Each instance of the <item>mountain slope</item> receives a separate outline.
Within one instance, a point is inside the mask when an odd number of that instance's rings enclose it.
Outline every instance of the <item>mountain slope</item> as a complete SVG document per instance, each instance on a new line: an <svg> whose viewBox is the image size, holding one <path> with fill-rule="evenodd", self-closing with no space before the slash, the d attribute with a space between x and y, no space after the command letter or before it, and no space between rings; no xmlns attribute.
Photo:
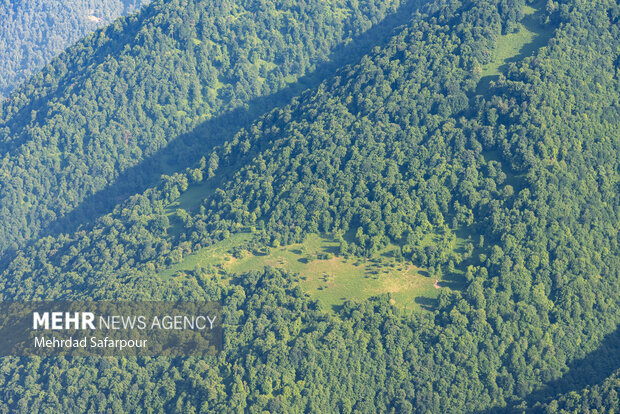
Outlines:
<svg viewBox="0 0 620 414"><path fill-rule="evenodd" d="M14 2L8 1L0 2L0 51L0 98L8 96L10 92L49 62L57 54L76 41L100 27L109 23L118 17L132 13L149 2L145 0L83 0L67 2L52 0L33 0Z"/></svg>
<svg viewBox="0 0 620 414"><path fill-rule="evenodd" d="M314 1L300 6L280 1L261 3L251 1L193 2L178 1L152 3L139 14L118 20L110 27L100 30L68 50L0 105L0 151L2 159L0 170L0 249L16 248L74 209L87 197L114 183L119 174L166 147L170 142L204 122L249 103L254 98L277 92L327 58L336 46L367 29L398 7L399 1L379 2L369 0L351 5L344 1ZM119 194L97 200L93 209L83 214L89 217L153 180L152 171L163 171L183 162L183 155L174 154L124 183ZM214 132L208 129L198 136L202 141L211 142Z"/></svg>
<svg viewBox="0 0 620 414"><path fill-rule="evenodd" d="M431 2L384 46L312 89L256 121L188 169L166 177L157 186L118 205L114 212L75 233L40 239L7 264L0 280L1 298L126 298L137 299L208 298L222 301L226 314L226 343L222 354L206 361L161 359L110 362L51 360L5 360L1 371L2 397L5 409L42 410L163 410L219 412L230 410L336 412L469 412L525 407L536 391L570 373L573 362L596 350L619 325L618 174L620 100L618 6L613 0L586 3L561 3L545 9L536 4L539 18L557 28L550 42L532 56L513 63L483 95L476 95L481 70L501 33L513 27L521 2ZM233 275L218 267L199 267L163 281L157 274L197 250L240 231L251 232L253 248L287 244L317 232L337 233L347 245L338 255L351 254L360 261L389 242L399 247L402 259L436 274L455 273L465 281L463 289L443 289L430 310L404 315L385 295L358 303L348 302L331 314L307 298L295 276L269 268ZM474 237L475 243L453 254L437 246L423 246L424 236L433 233L452 235L464 232ZM25 392L21 381L39 386L43 392Z"/></svg>
<svg viewBox="0 0 620 414"><path fill-rule="evenodd" d="M614 413L620 404L620 400L618 394L620 391L620 382L619 373L617 372L599 384L596 384L579 391L573 391L564 395L560 395L550 402L541 406L535 407L541 411L564 413L579 412L592 412L607 413Z"/></svg>

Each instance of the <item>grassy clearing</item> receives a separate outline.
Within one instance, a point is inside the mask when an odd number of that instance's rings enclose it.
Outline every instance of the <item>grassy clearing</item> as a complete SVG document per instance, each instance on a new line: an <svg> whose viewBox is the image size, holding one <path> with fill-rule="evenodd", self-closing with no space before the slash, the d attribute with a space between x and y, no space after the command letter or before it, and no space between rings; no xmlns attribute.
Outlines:
<svg viewBox="0 0 620 414"><path fill-rule="evenodd" d="M182 233L184 229L184 225L179 219L177 214L179 210L184 210L187 212L193 212L198 211L202 202L214 193L219 182L225 178L230 176L234 171L231 167L226 168L220 168L216 176L211 178L206 178L202 181L197 183L191 183L187 189L175 200L165 207L165 212L169 219L170 225L167 230L169 235L173 236L177 236Z"/></svg>
<svg viewBox="0 0 620 414"><path fill-rule="evenodd" d="M488 89L491 81L495 80L504 69L505 65L531 55L538 49L546 44L553 34L554 28L551 24L542 24L539 19L540 13L544 5L544 1L538 1L531 6L525 6L523 10L524 16L518 27L518 31L500 36L497 42L493 58L491 62L483 66L482 71L482 78L479 85L478 93L485 93Z"/></svg>
<svg viewBox="0 0 620 414"><path fill-rule="evenodd" d="M231 252L233 248L246 244L253 236L249 233L238 233L223 241L185 257L183 261L160 273L159 277L166 278L192 270L198 266L206 267L210 265L232 273L242 273L263 268L267 266L284 269L300 275L302 288L311 296L328 308L339 306L346 300L363 300L380 294L389 293L393 304L409 311L421 310L421 304L427 303L438 296L439 290L435 286L435 278L428 277L428 273L409 263L401 263L391 258L393 246L388 247L372 258L343 257L334 255L337 250L337 243L331 239L317 235L311 235L302 243L267 249L263 252L255 252L243 251L241 255L233 256Z"/></svg>
<svg viewBox="0 0 620 414"><path fill-rule="evenodd" d="M190 185L186 191L176 200L168 205L166 209L170 213L180 208L188 211L196 209L202 201L213 193L215 189L212 180L207 180Z"/></svg>
<svg viewBox="0 0 620 414"><path fill-rule="evenodd" d="M167 230L168 234L175 237L181 234L184 230L184 226L177 214L180 210L190 211L195 210L208 195L214 191L213 183L209 180L205 180L205 181L191 185L180 197L165 207L165 212L169 219L170 224Z"/></svg>
<svg viewBox="0 0 620 414"><path fill-rule="evenodd" d="M173 265L158 274L163 279L168 279L181 272L191 271L197 267L220 266L233 258L229 251L235 247L243 244L250 240L252 235L248 233L237 233L232 235L227 239L189 255L183 258L182 262Z"/></svg>
<svg viewBox="0 0 620 414"><path fill-rule="evenodd" d="M239 274L269 266L283 269L300 275L302 288L312 297L318 300L327 308L340 305L346 300L364 300L370 297L389 293L393 304L409 311L432 305L440 290L435 285L436 280L426 271L411 264L397 261L393 253L397 247L393 245L388 246L370 258L346 257L335 255L339 250L338 243L332 239L315 235L308 236L304 242L287 246L264 248L262 252L243 250L255 235L250 233L237 233L224 240L184 257L182 261L159 273L159 277L166 279L192 271L198 267L208 268L212 267L214 272ZM203 200L216 190L218 179L214 177L192 185L176 200L165 208L170 221L168 232L174 236L184 231L180 210L191 212L197 210ZM460 272L445 276L438 284L444 288L457 289L461 287ZM445 244L447 235L429 233L420 242L421 246ZM468 240L458 237L454 237L449 240L451 250L461 251ZM234 172L222 170L218 174L219 179Z"/></svg>

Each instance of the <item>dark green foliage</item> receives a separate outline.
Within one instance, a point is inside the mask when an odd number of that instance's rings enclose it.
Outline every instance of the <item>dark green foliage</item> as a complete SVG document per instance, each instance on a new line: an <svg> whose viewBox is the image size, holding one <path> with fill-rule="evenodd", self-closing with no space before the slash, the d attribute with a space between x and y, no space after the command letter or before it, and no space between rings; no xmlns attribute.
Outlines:
<svg viewBox="0 0 620 414"><path fill-rule="evenodd" d="M534 406L537 411L550 414L555 413L596 413L605 414L617 413L620 406L620 380L619 373L616 372L602 383L587 387L585 389L564 394L559 396L548 403Z"/></svg>

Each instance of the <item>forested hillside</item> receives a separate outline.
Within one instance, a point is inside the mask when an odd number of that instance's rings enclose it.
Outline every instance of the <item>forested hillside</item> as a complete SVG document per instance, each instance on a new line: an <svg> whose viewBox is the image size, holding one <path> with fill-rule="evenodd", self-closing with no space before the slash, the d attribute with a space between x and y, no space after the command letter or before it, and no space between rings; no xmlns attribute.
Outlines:
<svg viewBox="0 0 620 414"><path fill-rule="evenodd" d="M0 99L9 95L12 90L42 68L55 56L76 41L98 28L111 22L118 17L134 12L150 1L146 0L74 0L70 1L50 0L27 0L17 1L5 0L0 3Z"/></svg>
<svg viewBox="0 0 620 414"><path fill-rule="evenodd" d="M199 125L206 123L196 136L206 148L216 140L219 129L238 126L238 117L219 119L223 113L249 104L252 99L278 92L327 59L334 48L360 34L398 8L399 1L365 1L350 3L342 0L293 3L278 0L267 2L241 1L155 1L141 13L120 19L70 48L0 104L0 126L0 250L15 248L42 231L61 228L98 212L155 180L171 166L177 166L193 154L174 152L164 159L160 153L167 145ZM112 184L118 184L113 193L93 200L68 222L56 222L90 196ZM146 158L154 158L153 163L116 183L118 176Z"/></svg>
<svg viewBox="0 0 620 414"><path fill-rule="evenodd" d="M620 400L619 396L620 388L620 379L617 372L601 383L578 391L572 391L565 395L561 395L554 399L540 408L548 412L571 413L589 412L608 413L615 413L620 405Z"/></svg>
<svg viewBox="0 0 620 414"><path fill-rule="evenodd" d="M618 325L620 321L619 278L620 6L615 0L540 2L486 0L482 1L430 1L419 9L397 9L407 22L358 59L240 129L222 129L222 145L206 146L190 139L167 174L157 184L118 203L113 212L84 223L79 230L42 237L3 260L0 281L0 299L208 299L222 301L225 313L225 350L210 359L122 358L117 359L3 358L0 373L0 407L6 410L35 411L330 412L557 412L561 410L611 412L617 407ZM438 282L438 298L416 297L425 307L410 313L393 304L392 292L328 309L309 297L300 277L285 269L261 268L238 272L215 262L161 275L209 248L244 235L231 249L230 262L252 255L268 256L271 251L319 235L330 236L339 243L331 258L373 261L389 247L393 261L408 264ZM25 134L18 143L6 138L7 168L23 162L14 149L43 152L52 123L47 113L24 116L31 92L51 90L52 75L5 108L8 138L22 120L42 129L38 145ZM191 131L200 120L199 104L179 115L180 102L189 105L195 90L189 87L165 94L170 100L151 106L140 120L154 128L157 118L171 131ZM213 108L229 109L274 90L263 76L256 91L238 97L246 78L240 75L230 95L211 94ZM138 112L130 88L113 90L115 107L94 107L88 119ZM108 31L110 38L90 52L94 57L116 49L117 42L133 36L131 20ZM78 202L67 193L48 200L31 179L33 212ZM26 238L32 218L15 198L2 212ZM519 53L498 63L499 50L527 29L539 30L538 44L510 47ZM160 134L135 138L134 155L166 145L168 138L162 125ZM171 22L164 7L151 6L134 20ZM56 162L57 171L78 171L85 153ZM176 49L162 46L159 55L187 53L199 44L191 40ZM151 86L158 90L177 81L173 76ZM104 76L85 72L82 84L96 85L89 77ZM77 76L67 67L57 82ZM200 151L198 163L184 153ZM86 95L81 102L75 109L93 102ZM195 89L210 86L196 79ZM149 69L135 63L134 72ZM259 19L278 14L276 8ZM317 57L327 58L327 47Z"/></svg>

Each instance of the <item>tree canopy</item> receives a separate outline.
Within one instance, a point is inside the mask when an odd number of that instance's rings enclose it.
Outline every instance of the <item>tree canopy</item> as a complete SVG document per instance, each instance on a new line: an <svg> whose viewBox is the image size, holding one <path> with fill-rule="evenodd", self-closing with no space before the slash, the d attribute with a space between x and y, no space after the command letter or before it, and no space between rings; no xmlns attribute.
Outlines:
<svg viewBox="0 0 620 414"><path fill-rule="evenodd" d="M3 105L6 157L2 160L3 230L16 245L32 235L33 242L4 256L0 281L0 299L106 299L161 300L203 298L222 301L225 314L225 350L211 359L121 358L115 359L3 358L0 371L0 407L5 410L251 412L471 412L524 410L613 412L617 405L617 328L620 317L619 207L620 91L620 8L615 0L537 2L488 0L480 1L431 1L417 9L407 9L407 23L395 29L388 41L260 117L201 153L199 161L167 173L154 186L116 203L114 210L69 232L35 238L38 225L68 211L89 193L170 140L169 133L191 132L203 116L212 116L285 86L287 76L301 76L356 30L354 22L376 23L397 4L358 2L347 13L338 2L273 2L273 8L247 3L155 2L142 13L99 32L70 50ZM391 305L389 293L328 311L301 290L298 276L272 267L233 274L215 266L199 267L166 280L157 275L194 252L250 228L249 249L292 244L313 233L328 233L341 242L339 254L365 259L389 244L397 246L400 258L436 276L449 272L462 279L459 286L442 290L429 309L411 314ZM543 46L502 66L502 73L480 89L484 71L503 39L521 29L526 7L553 34ZM604 358L601 384L590 384L578 366L597 357ZM473 241L460 250L450 249L451 241L465 233ZM47 105L32 116L31 94L36 92ZM75 81L82 82L69 97L55 87ZM55 140L51 132L66 129L76 134ZM77 73L64 63L81 62L88 70ZM92 105L89 115L69 112L69 102L75 110ZM61 180L41 188L35 178ZM186 150L205 148L198 142L188 142ZM303 35L307 42L286 42ZM105 56L98 66L87 63ZM425 243L431 233L438 242ZM120 132L132 124L129 136Z"/></svg>

